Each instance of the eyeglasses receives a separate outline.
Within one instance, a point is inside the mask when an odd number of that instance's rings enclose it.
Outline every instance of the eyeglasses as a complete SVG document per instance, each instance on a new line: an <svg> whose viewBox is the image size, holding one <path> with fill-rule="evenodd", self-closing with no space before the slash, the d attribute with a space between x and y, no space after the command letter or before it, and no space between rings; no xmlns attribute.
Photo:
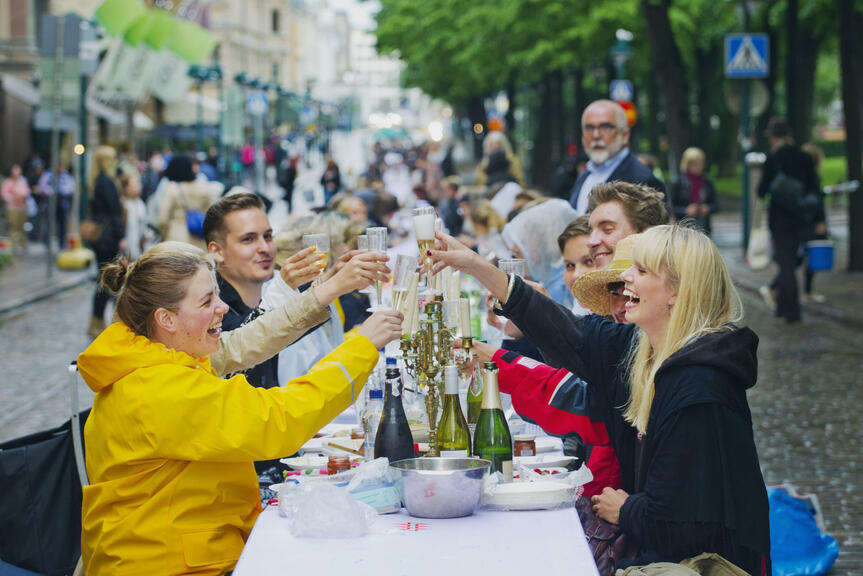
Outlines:
<svg viewBox="0 0 863 576"><path fill-rule="evenodd" d="M594 131L598 131L602 136L606 136L619 129L614 124L608 123L603 123L598 125L588 124L583 126L583 131L588 134L592 134Z"/></svg>

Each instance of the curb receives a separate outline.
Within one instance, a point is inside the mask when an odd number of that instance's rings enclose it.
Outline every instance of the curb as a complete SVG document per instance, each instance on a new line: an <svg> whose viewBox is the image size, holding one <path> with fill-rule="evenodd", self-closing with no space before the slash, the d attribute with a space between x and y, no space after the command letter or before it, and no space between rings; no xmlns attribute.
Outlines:
<svg viewBox="0 0 863 576"><path fill-rule="evenodd" d="M19 308L50 297L88 282L92 281L92 271L88 269L87 270L51 285L35 291L31 292L24 296L0 303L0 318Z"/></svg>

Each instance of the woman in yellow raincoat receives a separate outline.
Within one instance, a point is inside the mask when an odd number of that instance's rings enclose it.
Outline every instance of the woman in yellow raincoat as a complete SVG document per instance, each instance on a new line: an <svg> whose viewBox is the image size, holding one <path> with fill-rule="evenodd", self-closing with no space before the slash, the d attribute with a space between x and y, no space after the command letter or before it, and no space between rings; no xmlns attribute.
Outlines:
<svg viewBox="0 0 863 576"><path fill-rule="evenodd" d="M87 576L138 574L224 574L233 568L261 508L253 461L288 456L350 404L376 364L380 347L400 336L400 315L391 311L376 313L355 334L317 363L307 375L292 380L283 388L263 389L251 387L241 374L225 381L214 374L208 355L219 350L220 324L227 307L220 299L212 267L203 251L184 243L166 242L152 248L131 266L121 259L105 267L102 280L118 294L115 314L121 319L110 326L79 356L78 366L87 384L97 393L85 430L86 462L91 485L84 488L82 511L82 553Z"/></svg>

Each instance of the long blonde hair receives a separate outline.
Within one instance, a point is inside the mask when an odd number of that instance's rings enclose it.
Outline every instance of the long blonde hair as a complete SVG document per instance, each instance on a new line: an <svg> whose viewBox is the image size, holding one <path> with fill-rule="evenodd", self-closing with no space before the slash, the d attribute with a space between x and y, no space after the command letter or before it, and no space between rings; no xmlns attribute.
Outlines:
<svg viewBox="0 0 863 576"><path fill-rule="evenodd" d="M676 293L664 336L656 349L651 346L645 333L640 330L637 343L631 350L626 362L630 392L630 398L625 408L624 419L634 425L640 433L646 433L654 392L654 385L656 374L665 361L678 351L700 337L727 329L742 318L742 305L719 251L708 236L695 229L679 225L662 225L644 231L633 249L632 261L654 274L664 274L667 286Z"/></svg>
<svg viewBox="0 0 863 576"><path fill-rule="evenodd" d="M93 154L91 162L90 184L91 188L95 186L95 182L99 175L104 172L108 177L114 180L116 176L114 169L116 165L116 152L114 148L105 144L96 148Z"/></svg>

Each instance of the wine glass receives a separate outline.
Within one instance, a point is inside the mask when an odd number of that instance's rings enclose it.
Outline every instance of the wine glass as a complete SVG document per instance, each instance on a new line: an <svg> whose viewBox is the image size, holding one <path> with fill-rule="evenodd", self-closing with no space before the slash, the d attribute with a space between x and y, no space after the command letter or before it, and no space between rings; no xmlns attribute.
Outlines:
<svg viewBox="0 0 863 576"><path fill-rule="evenodd" d="M328 234L305 234L302 239L302 243L303 247L315 247L315 253L321 256L320 264L321 272L325 269L329 260L330 248L330 238ZM320 273L313 283L316 286L321 284L321 276Z"/></svg>
<svg viewBox="0 0 863 576"><path fill-rule="evenodd" d="M424 267L423 271L426 275L426 286L430 289L430 275L433 264L432 259L425 253L434 248L434 242L435 226L436 220L434 207L430 206L424 206L413 209L413 214L415 234L421 256L424 262Z"/></svg>
<svg viewBox="0 0 863 576"><path fill-rule="evenodd" d="M410 255L399 254L397 258L394 272L393 283L393 295L392 293L393 308L399 310L403 303L407 293L408 285L410 274L416 270L416 258Z"/></svg>
<svg viewBox="0 0 863 576"><path fill-rule="evenodd" d="M514 259L502 259L498 261L498 268L508 276L512 274L522 277L526 276L526 260L524 259L512 258ZM502 339L512 339L512 337L506 334L505 330L506 324L508 321L501 317L502 326L501 329L502 335Z"/></svg>
<svg viewBox="0 0 863 576"><path fill-rule="evenodd" d="M368 237L365 233L357 236L357 249L361 251L368 251L369 249ZM363 294L370 295L374 292L374 289L371 285L358 291Z"/></svg>
<svg viewBox="0 0 863 576"><path fill-rule="evenodd" d="M366 229L366 234L368 238L369 251L373 252L386 254L388 242L388 229L385 227L375 227ZM382 283L379 279L375 281L376 297L376 304L369 309L371 311L376 311L384 308L382 300Z"/></svg>

